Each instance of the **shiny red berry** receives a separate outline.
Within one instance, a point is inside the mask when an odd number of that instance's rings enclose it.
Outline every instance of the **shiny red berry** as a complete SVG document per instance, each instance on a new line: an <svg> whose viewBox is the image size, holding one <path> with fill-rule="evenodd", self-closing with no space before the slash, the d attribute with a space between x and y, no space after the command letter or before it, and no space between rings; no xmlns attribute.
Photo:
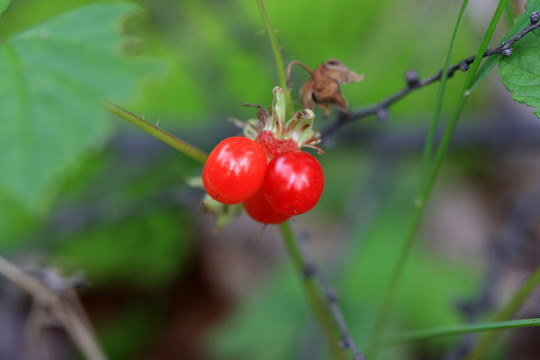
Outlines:
<svg viewBox="0 0 540 360"><path fill-rule="evenodd" d="M226 204L234 204L243 202L252 196L261 188L267 164L267 159L264 151L259 144L252 140L244 137L232 137L224 140L217 145L212 151L208 157L203 168L202 177L204 188L211 197L220 202Z"/></svg>
<svg viewBox="0 0 540 360"><path fill-rule="evenodd" d="M261 189L251 197L242 203L244 208L249 216L256 221L266 224L279 224L284 222L288 220L290 216L281 214L271 207L267 200L266 196Z"/></svg>
<svg viewBox="0 0 540 360"><path fill-rule="evenodd" d="M324 176L322 168L320 164L316 158L310 154L302 151L293 151L274 158L267 166L263 184L263 190L271 207L281 214L292 216L304 213L312 209L318 203L324 187Z"/></svg>

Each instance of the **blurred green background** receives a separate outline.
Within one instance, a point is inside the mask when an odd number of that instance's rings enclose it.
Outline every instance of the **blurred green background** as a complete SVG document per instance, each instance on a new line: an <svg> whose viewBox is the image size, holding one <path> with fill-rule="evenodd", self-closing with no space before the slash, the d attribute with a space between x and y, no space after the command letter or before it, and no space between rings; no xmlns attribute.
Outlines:
<svg viewBox="0 0 540 360"><path fill-rule="evenodd" d="M83 271L89 286L80 294L110 359L327 359L327 348L284 251L277 230L269 227L258 241L259 226L243 215L218 234L212 233L213 219L201 210L202 191L188 186L189 179L200 175L201 165L116 117L102 113L101 130L81 131L71 144L77 153L58 165L52 160L42 166L53 169L40 186L17 193L0 185L0 243L2 254L23 265L57 267L65 274ZM99 12L78 24L62 23L62 29L72 31L71 39L82 47L53 54L67 63L58 71L59 87L54 80L40 84L51 101L43 100L42 109L60 99L90 99L84 87L66 87L60 75L87 82L124 107L208 152L219 140L240 132L228 119L255 118L255 110L240 103L270 104L277 76L268 40L255 1L134 1L138 6L121 26L128 37L109 45L114 57L84 62L83 45L104 42ZM390 120L384 124L371 117L343 128L323 145L326 153L319 157L326 174L326 188L317 208L293 222L296 233L309 232L309 248L337 291L353 337L363 349L413 207L420 169L421 150L436 96L437 84L411 94L391 108ZM507 150L516 143L498 140L496 130L513 120L530 131L536 126L530 113L513 104L494 73L483 81L470 98L457 139L428 212L398 295L391 331L460 323L464 317L453 304L476 295L486 264L487 244L504 220L510 200L533 188L537 163L526 161L534 146L525 145L518 154ZM276 0L265 3L286 61L298 60L313 68L329 58L337 58L355 72L366 75L365 81L341 87L352 111L373 103L403 88L405 70L414 69L424 78L441 69L460 4L454 1L383 0L377 2ZM0 20L0 39L7 41L24 30L95 2L83 0L15 0ZM455 62L475 52L495 6L493 1L472 5L465 18L454 55ZM454 338L408 347L393 348L382 353L384 359L440 359L459 339ZM448 86L442 117L452 107L464 77L459 72ZM298 91L308 76L296 67L293 73L293 108L299 108ZM77 118L53 128L59 143L72 136ZM37 64L33 72L40 73L40 63L57 61L32 54L21 39L18 46ZM337 114L327 118L317 109L316 128L323 130ZM53 115L43 112L43 118L35 117L36 129L45 129ZM504 20L493 38L496 43L508 28ZM17 144L33 140L29 131L14 140ZM98 113L99 96L84 105ZM55 147L55 142L41 141L39 148ZM522 13L522 3L512 2L516 14ZM8 95L0 100L0 106L8 110ZM32 174L21 172L19 176L31 182ZM10 184L13 173L0 174ZM7 313L14 310L5 303L0 310ZM507 171L517 175L512 178L503 176ZM516 166L513 155L523 160ZM119 16L110 20L120 25Z"/></svg>

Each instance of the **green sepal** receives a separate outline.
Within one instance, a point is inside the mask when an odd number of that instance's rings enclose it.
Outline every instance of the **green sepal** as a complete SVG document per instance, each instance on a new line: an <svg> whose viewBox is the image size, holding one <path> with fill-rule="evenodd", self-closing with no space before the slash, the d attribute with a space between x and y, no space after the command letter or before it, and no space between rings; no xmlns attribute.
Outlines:
<svg viewBox="0 0 540 360"><path fill-rule="evenodd" d="M227 205L219 202L210 197L207 193L203 199L203 207L206 213L212 213L215 217L215 225L214 232L218 232L222 229L226 227L234 218L240 216L243 210L242 204Z"/></svg>
<svg viewBox="0 0 540 360"><path fill-rule="evenodd" d="M249 138L255 140L260 132L265 131L271 131L274 135L276 139L283 140L292 139L298 144L298 148L304 147L310 147L316 149L319 154L324 152L316 146L320 141L320 133L313 129L315 115L310 109L306 109L299 111L289 120L285 121L286 111L285 92L277 85L273 90L273 99L272 106L269 112L260 105L256 105L258 108L258 118L248 120L245 124L235 121L238 125L243 127L244 136Z"/></svg>
<svg viewBox="0 0 540 360"><path fill-rule="evenodd" d="M277 122L277 128L282 127L286 120L286 107L285 92L279 86L275 86L273 90L273 95L272 112L271 116L273 119L272 123Z"/></svg>
<svg viewBox="0 0 540 360"><path fill-rule="evenodd" d="M323 153L323 151L315 145L320 143L320 133L314 130L313 131L313 126L315 115L310 109L305 109L305 110L297 112L286 124L283 131L283 139L291 138L298 143L299 147L310 147L316 149L318 153Z"/></svg>

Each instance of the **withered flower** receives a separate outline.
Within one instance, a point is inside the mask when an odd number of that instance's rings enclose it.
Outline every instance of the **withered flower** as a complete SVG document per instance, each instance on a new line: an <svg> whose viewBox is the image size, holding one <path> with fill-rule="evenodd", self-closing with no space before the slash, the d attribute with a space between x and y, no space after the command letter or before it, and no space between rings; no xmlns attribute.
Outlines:
<svg viewBox="0 0 540 360"><path fill-rule="evenodd" d="M344 113L348 112L347 104L340 90L340 84L344 84L352 82L358 82L364 79L365 75L359 75L349 69L341 62L335 59L331 59L319 65L314 72L301 62L293 61L288 65L287 72L287 79L289 82L290 76L290 71L293 65L299 65L309 72L311 77L302 87L300 96L303 109L314 109L316 103L324 110L327 117L330 113L330 105L338 106Z"/></svg>

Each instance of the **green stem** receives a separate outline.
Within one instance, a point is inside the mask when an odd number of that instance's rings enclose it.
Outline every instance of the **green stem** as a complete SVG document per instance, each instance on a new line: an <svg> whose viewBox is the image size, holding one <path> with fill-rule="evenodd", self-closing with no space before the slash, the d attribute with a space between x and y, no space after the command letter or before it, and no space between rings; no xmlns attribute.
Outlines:
<svg viewBox="0 0 540 360"><path fill-rule="evenodd" d="M326 337L333 355L335 359L345 360L346 358L344 353L339 346L339 336L333 323L332 318L319 294L315 280L311 277L303 276L302 285L321 327ZM265 26L265 30L268 36L270 41L275 62L280 86L285 91L285 102L288 115L292 115L292 103L290 90L287 86L284 64L276 36L267 13L263 0L257 0L258 7ZM286 222L281 225L281 231L290 257L297 270L302 274L304 271L304 263L297 243L289 222Z"/></svg>
<svg viewBox="0 0 540 360"><path fill-rule="evenodd" d="M371 339L366 352L366 358L371 360L376 358L376 355L381 344L381 339L383 331L387 323L394 300L401 278L402 273L408 259L412 247L414 243L414 237L422 214L424 209L424 201L417 201L415 210L413 216L406 234L406 241L401 249L390 279L388 287L384 295L383 301L380 309L373 329L371 335Z"/></svg>
<svg viewBox="0 0 540 360"><path fill-rule="evenodd" d="M500 330L524 327L540 326L540 318L535 318L533 319L526 319L475 324L451 326L409 331L391 336L383 340L383 346L387 347L428 340L439 337L460 335L469 333L489 331L489 334L498 333L493 330Z"/></svg>
<svg viewBox="0 0 540 360"><path fill-rule="evenodd" d="M265 30L269 38L271 45L277 70L278 78L280 86L285 92L285 97L287 106L292 109L292 104L290 90L287 86L286 76L285 71L284 64L281 53L279 45L265 7L263 0L256 0L262 18L265 26ZM289 110L289 115L293 113Z"/></svg>
<svg viewBox="0 0 540 360"><path fill-rule="evenodd" d="M512 318L532 292L540 283L540 266L532 274L495 317L493 321L504 321ZM475 348L466 359L468 360L473 360L484 359L486 353L499 336L499 332L491 332L483 337Z"/></svg>
<svg viewBox="0 0 540 360"><path fill-rule="evenodd" d="M138 127L142 130L157 138L162 141L188 156L197 161L204 164L208 155L204 152L186 142L163 130L151 123L143 119L115 104L110 103L106 106L108 111Z"/></svg>
<svg viewBox="0 0 540 360"><path fill-rule="evenodd" d="M507 2L505 9L506 18L507 22L510 27L514 25L514 21L516 17L512 2Z"/></svg>
<svg viewBox="0 0 540 360"><path fill-rule="evenodd" d="M470 93L470 88L474 81L475 76L485 51L499 19L505 6L506 0L501 0L495 12L474 60L470 67L459 98L447 124L441 141L437 149L434 161L427 180L423 186L419 196L416 201L416 209L407 232L405 241L392 273L391 278L383 299L383 303L377 317L366 356L369 360L374 360L381 343L382 334L387 323L397 290L401 281L405 266L414 242L416 232L419 222L424 211L427 200L431 193L443 159L449 147L451 139L463 108Z"/></svg>
<svg viewBox="0 0 540 360"><path fill-rule="evenodd" d="M448 69L449 69L454 51L454 46L460 26L462 22L465 11L468 4L468 0L462 2L462 4L454 29L443 69L438 92L434 111L428 134L423 153L423 157L421 175L421 185L423 186L427 179L429 166L432 160L433 147L436 131L439 124L439 120L440 118L448 74Z"/></svg>
<svg viewBox="0 0 540 360"><path fill-rule="evenodd" d="M479 48L472 64L471 64L461 91L461 95L458 99L444 132L441 142L438 147L433 166L425 188L421 197L421 202L424 203L427 199L432 189L443 159L449 147L453 134L462 111L467 100L470 95L471 89L477 72L492 35L503 11L507 0L501 0L493 16L487 31Z"/></svg>
<svg viewBox="0 0 540 360"><path fill-rule="evenodd" d="M339 335L333 323L333 320L318 290L316 280L312 277L304 276L305 266L298 244L289 222L286 222L280 225L282 235L292 262L297 271L302 275L302 285L305 293L322 328L335 359L346 360L345 354L339 346Z"/></svg>

